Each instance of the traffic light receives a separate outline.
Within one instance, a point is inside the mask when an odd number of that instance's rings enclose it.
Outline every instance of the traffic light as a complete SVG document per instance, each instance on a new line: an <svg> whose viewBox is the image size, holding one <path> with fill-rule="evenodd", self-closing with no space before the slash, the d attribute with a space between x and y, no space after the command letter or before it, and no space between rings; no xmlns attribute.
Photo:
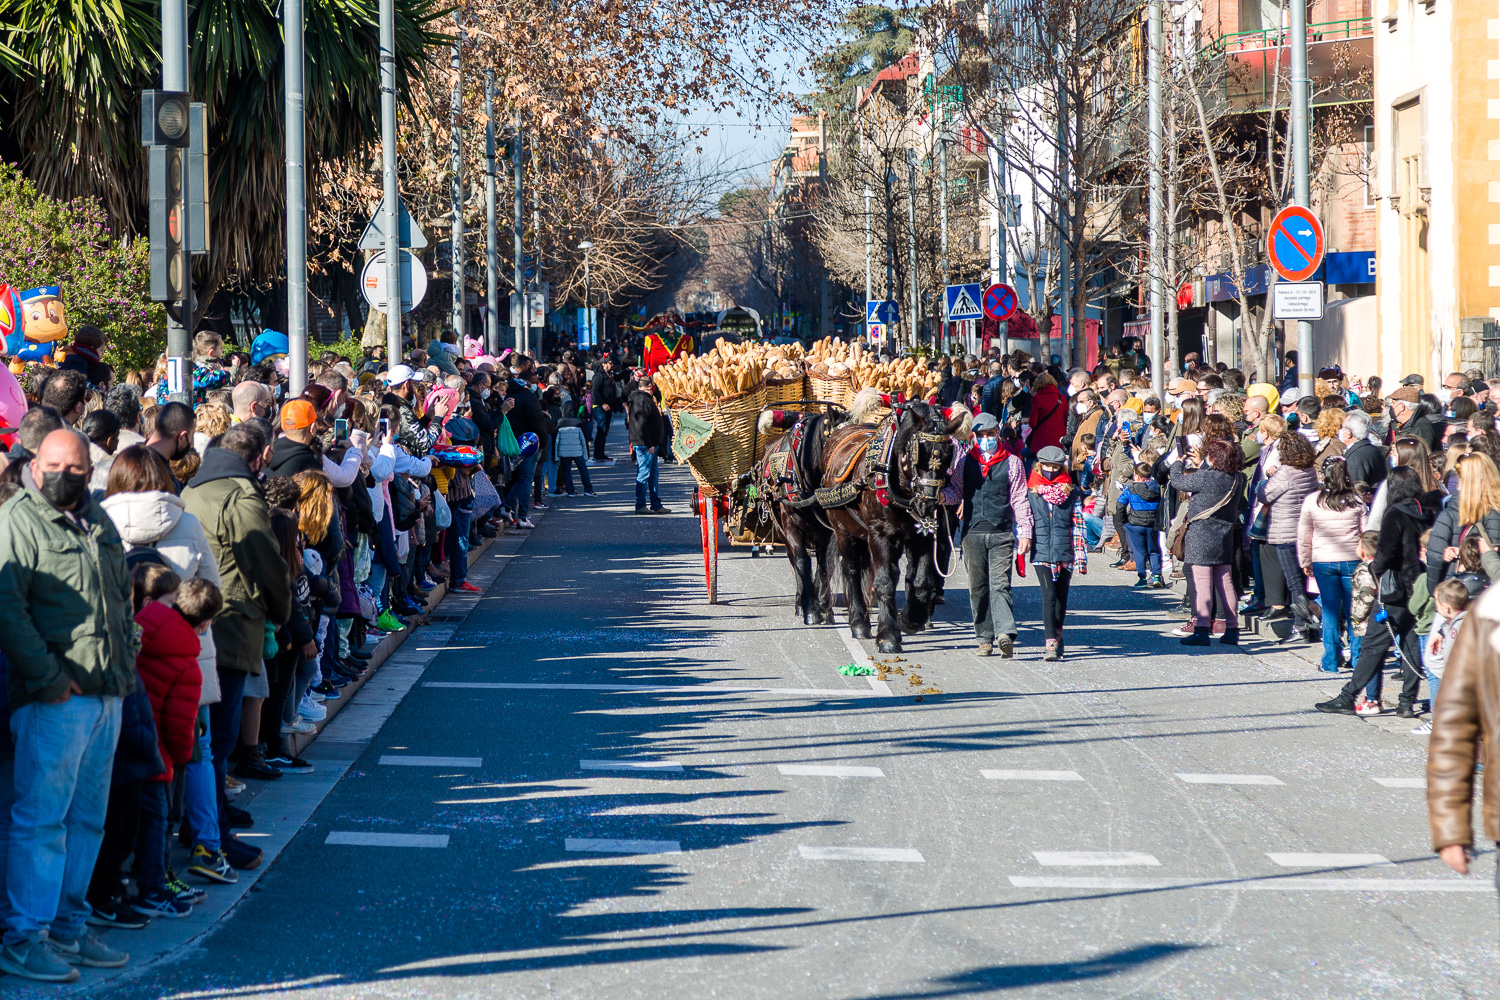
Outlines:
<svg viewBox="0 0 1500 1000"><path fill-rule="evenodd" d="M182 183L184 149L178 146L149 145L149 181L150 297L153 301L178 303L185 300L185 279L187 259L183 251L183 225L186 213Z"/></svg>
<svg viewBox="0 0 1500 1000"><path fill-rule="evenodd" d="M189 95L182 92L158 90L144 90L142 96L141 143L147 146L163 146L186 147L189 143L190 125Z"/></svg>

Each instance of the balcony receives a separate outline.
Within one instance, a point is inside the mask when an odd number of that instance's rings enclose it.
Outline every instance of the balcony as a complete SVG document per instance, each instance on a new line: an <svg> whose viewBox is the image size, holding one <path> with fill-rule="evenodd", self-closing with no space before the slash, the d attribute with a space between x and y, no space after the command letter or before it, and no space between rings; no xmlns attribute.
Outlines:
<svg viewBox="0 0 1500 1000"><path fill-rule="evenodd" d="M1272 110L1273 98L1277 110L1290 109L1290 31L1280 27L1221 36L1198 51L1200 63L1216 64L1215 85L1219 97L1233 113L1254 113ZM1307 25L1308 73L1311 84L1310 105L1315 108L1371 101L1373 73L1373 16Z"/></svg>

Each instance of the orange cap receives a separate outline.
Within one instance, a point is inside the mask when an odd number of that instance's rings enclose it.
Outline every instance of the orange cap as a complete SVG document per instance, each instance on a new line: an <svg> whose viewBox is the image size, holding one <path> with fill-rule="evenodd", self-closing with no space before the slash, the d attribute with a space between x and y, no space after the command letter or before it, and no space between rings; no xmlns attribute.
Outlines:
<svg viewBox="0 0 1500 1000"><path fill-rule="evenodd" d="M315 425L317 418L317 411L310 401L302 399L295 399L286 403L281 410L280 420L282 429L286 431L303 429Z"/></svg>

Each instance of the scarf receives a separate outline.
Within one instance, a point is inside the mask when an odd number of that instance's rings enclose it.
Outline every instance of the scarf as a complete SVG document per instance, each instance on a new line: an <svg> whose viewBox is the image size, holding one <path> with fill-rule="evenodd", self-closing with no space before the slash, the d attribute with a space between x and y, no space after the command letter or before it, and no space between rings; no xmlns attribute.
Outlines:
<svg viewBox="0 0 1500 1000"><path fill-rule="evenodd" d="M100 351L95 347L83 345L75 343L68 348L71 352L84 357L93 362L98 363L102 361Z"/></svg>
<svg viewBox="0 0 1500 1000"><path fill-rule="evenodd" d="M1054 506L1060 506L1067 502L1073 493L1073 484L1069 472L1065 469L1061 470L1056 477L1050 479L1044 476L1039 469L1033 470L1028 480L1028 487L1032 489L1046 501Z"/></svg>
<svg viewBox="0 0 1500 1000"><path fill-rule="evenodd" d="M982 476L987 478L991 470L996 464L1006 461L1009 457L1009 453L1002 439L996 452L991 456L987 456L981 451L976 443L971 446L969 454L979 463Z"/></svg>

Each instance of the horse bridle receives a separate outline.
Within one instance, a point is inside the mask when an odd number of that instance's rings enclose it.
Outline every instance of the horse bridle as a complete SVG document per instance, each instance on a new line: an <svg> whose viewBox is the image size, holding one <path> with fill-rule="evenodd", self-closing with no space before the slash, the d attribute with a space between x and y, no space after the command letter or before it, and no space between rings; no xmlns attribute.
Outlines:
<svg viewBox="0 0 1500 1000"><path fill-rule="evenodd" d="M914 432L908 445L906 457L913 473L912 485L913 489L909 496L902 496L898 487L891 490L892 502L908 510L919 533L932 536L937 531L937 514L940 507L939 493L947 481L947 469L936 446L951 441L950 435L931 431L924 427ZM927 466L921 466L921 452L923 443L929 445ZM892 468L890 472L893 488L899 480L896 468ZM903 413L911 413L909 409L902 407Z"/></svg>

